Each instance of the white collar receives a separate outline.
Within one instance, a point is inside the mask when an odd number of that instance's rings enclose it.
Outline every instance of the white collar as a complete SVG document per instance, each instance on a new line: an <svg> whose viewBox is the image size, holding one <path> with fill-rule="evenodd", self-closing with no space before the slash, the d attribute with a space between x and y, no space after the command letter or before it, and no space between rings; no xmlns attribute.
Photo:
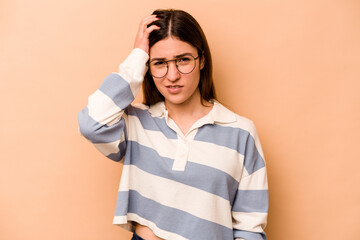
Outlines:
<svg viewBox="0 0 360 240"><path fill-rule="evenodd" d="M209 113L209 114L205 116L207 122L212 124L217 123L231 123L236 121L236 117L235 113L234 113L222 105L222 104L215 100L213 100L214 105L212 109ZM152 116L157 117L162 117L166 116L167 118L167 111L165 105L163 101L162 101L150 106L149 111Z"/></svg>

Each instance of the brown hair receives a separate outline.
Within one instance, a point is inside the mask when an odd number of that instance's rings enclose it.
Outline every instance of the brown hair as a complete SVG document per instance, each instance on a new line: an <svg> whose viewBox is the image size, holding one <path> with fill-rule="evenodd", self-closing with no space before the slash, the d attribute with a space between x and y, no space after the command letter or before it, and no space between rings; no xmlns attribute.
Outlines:
<svg viewBox="0 0 360 240"><path fill-rule="evenodd" d="M209 47L205 36L199 24L191 15L184 11L171 9L165 10L159 9L152 12L160 18L160 20L158 20L149 25L150 26L154 24L160 26L159 30L152 31L149 37L149 49L157 42L171 36L175 37L194 46L197 50L200 58L204 58L204 66L200 72L199 90L201 95L201 101L204 100L209 101L216 98L212 74L212 61ZM150 106L160 101L164 101L164 98L157 88L148 70L144 76L143 86L144 104Z"/></svg>

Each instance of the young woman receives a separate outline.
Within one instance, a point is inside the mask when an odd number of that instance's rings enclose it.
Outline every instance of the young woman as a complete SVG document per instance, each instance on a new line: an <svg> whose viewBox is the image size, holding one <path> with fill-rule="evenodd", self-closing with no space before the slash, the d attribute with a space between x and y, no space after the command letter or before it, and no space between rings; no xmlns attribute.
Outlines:
<svg viewBox="0 0 360 240"><path fill-rule="evenodd" d="M212 65L210 51L204 34L196 20L186 12L178 10L158 10L142 20L136 37L134 49L120 66L118 73L111 73L103 82L98 90L89 97L88 105L79 114L80 133L94 144L97 149L110 159L123 163L123 167L114 219L113 223L133 232L133 240L158 240L162 239L177 240L214 240L267 239L264 230L266 223L268 207L268 193L265 161L255 128L251 121L232 112L215 100L215 93L212 78ZM131 104L140 89L142 83L144 94L144 104Z"/></svg>

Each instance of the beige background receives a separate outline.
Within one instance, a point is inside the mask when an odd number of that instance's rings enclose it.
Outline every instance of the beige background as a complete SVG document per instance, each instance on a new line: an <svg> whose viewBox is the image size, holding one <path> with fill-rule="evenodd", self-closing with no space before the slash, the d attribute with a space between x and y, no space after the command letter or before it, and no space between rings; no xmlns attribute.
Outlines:
<svg viewBox="0 0 360 240"><path fill-rule="evenodd" d="M181 8L192 14L202 25L212 50L217 91L220 100L232 110L253 120L258 130L268 166L270 194L270 212L267 232L270 240L353 240L359 238L360 210L359 138L360 130L360 2L356 0L322 0L222 1L210 0L200 1L188 0L176 1L62 0L1 0L0 5L0 105L1 112L0 135L0 240L41 239L109 240L130 239L130 233L112 224L121 168L119 164L105 158L88 142L78 134L77 114L87 103L87 97L97 88L108 73L114 71L131 50L139 21L157 8Z"/></svg>

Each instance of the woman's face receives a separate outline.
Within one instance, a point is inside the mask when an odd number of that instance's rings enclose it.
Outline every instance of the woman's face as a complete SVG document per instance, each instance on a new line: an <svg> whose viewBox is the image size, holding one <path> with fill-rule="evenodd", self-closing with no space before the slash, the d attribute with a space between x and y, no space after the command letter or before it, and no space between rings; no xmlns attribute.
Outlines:
<svg viewBox="0 0 360 240"><path fill-rule="evenodd" d="M200 71L203 67L203 63L200 63L200 57L195 62L195 69L190 73L186 74L180 73L177 69L174 61L168 62L168 72L163 78L157 78L153 77L156 86L160 93L164 96L166 105L170 104L179 105L199 101L201 97L198 87L200 76ZM150 62L156 59L165 60L171 60L185 54L189 54L196 58L198 56L197 49L188 43L172 37L169 37L154 44L150 49Z"/></svg>

